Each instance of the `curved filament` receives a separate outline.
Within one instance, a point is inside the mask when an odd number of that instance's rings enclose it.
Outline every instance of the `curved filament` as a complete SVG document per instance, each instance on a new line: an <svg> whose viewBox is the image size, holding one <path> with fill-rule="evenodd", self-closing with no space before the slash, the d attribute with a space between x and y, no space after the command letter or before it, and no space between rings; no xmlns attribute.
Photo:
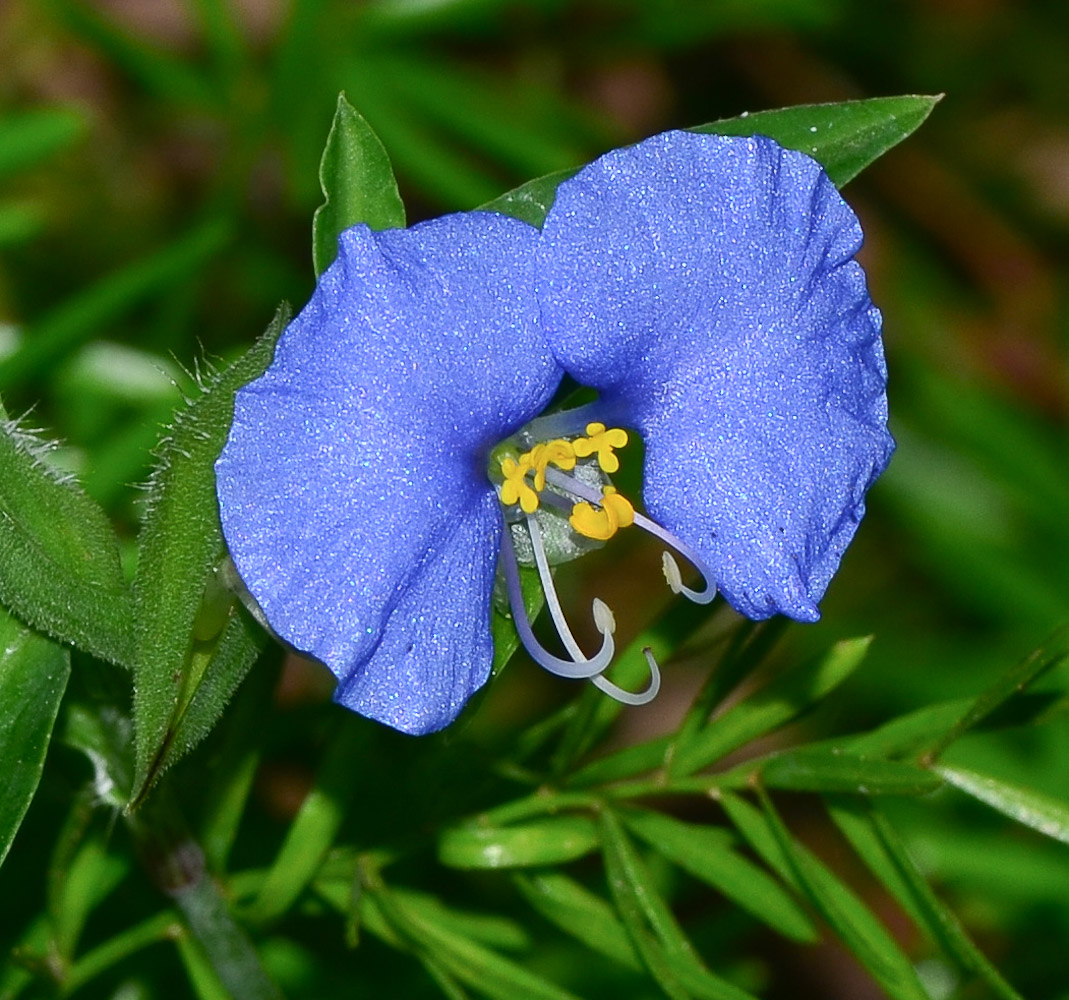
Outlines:
<svg viewBox="0 0 1069 1000"><path fill-rule="evenodd" d="M648 703L656 697L660 688L661 676L659 667L650 648L646 647L643 651L647 661L651 675L649 684L645 691L637 693L626 691L603 676L598 675L591 678L592 683L609 696L622 703L633 706L640 706Z"/></svg>
<svg viewBox="0 0 1069 1000"><path fill-rule="evenodd" d="M533 632L526 612L515 551L512 543L510 527L506 524L503 530L501 546L507 590L515 626L524 647L535 661L546 670L559 676L577 679L593 678L602 673L609 665L616 650L612 633L616 627L611 614L603 602L596 600L593 608L596 627L603 637L602 647L594 657L587 659L579 649L565 623L562 630L558 622L558 615L563 623L563 615L543 553L538 568L544 592L562 640L571 655L579 654L573 659L561 659L550 654L538 641ZM535 544L536 560L541 541L540 533ZM554 604L558 613L553 614ZM565 633L572 644L565 640ZM536 536L532 534L533 543Z"/></svg>
<svg viewBox="0 0 1069 1000"><path fill-rule="evenodd" d="M669 587L675 592L698 604L708 604L717 596L717 590L711 571L695 550L655 522L636 511L633 523L655 537L684 557L703 575L705 588L699 591L684 586L676 559L666 551L662 558L662 567ZM592 503L601 504L603 495L601 490L574 477L554 469L547 469L546 478L549 483ZM554 502L552 494L546 494L544 499Z"/></svg>

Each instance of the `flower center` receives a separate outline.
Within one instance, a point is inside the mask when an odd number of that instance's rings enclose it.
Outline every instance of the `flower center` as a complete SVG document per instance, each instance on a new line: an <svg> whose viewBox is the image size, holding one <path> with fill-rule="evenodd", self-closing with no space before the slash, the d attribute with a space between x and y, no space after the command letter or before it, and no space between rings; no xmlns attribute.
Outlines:
<svg viewBox="0 0 1069 1000"><path fill-rule="evenodd" d="M494 450L490 460L490 475L504 509L505 524L501 561L511 609L520 638L530 655L543 667L562 676L586 678L614 698L629 704L643 704L655 698L660 686L660 670L649 649L643 650L652 676L646 690L637 694L623 690L603 676L613 657L615 621L609 608L597 598L592 608L595 625L602 638L601 650L588 658L577 643L566 620L553 583L551 565L578 556L612 538L621 528L637 525L675 549L702 572L708 584L701 592L684 587L678 565L670 552L663 555L663 571L671 589L700 604L711 602L717 593L711 576L693 549L642 514L608 480L621 467L616 451L628 444L628 431L596 421L581 421L586 407L537 419ZM568 658L553 657L535 638L526 614L518 567L520 562L536 566L550 615ZM578 433L568 433L574 428L584 428Z"/></svg>

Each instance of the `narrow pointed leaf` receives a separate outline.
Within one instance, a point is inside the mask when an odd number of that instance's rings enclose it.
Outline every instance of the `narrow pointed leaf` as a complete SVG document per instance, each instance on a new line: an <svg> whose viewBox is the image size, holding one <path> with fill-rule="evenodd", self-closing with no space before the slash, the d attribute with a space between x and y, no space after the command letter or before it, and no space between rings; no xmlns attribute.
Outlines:
<svg viewBox="0 0 1069 1000"><path fill-rule="evenodd" d="M559 816L517 826L497 827L464 826L445 831L439 840L438 849L439 860L447 866L457 868L506 868L560 864L583 856L598 848L598 837L594 823L585 816Z"/></svg>
<svg viewBox="0 0 1069 1000"><path fill-rule="evenodd" d="M514 882L530 905L544 917L591 949L631 969L638 970L641 965L630 939L609 903L574 880L560 872L546 872L532 876L515 875Z"/></svg>
<svg viewBox="0 0 1069 1000"><path fill-rule="evenodd" d="M415 906L404 895L379 891L374 894L375 902L382 914L402 940L420 956L429 956L455 979L476 989L480 995L500 1000L514 1000L519 997L535 1000L579 1000L575 995L455 930L451 924L447 910L439 919L424 907Z"/></svg>
<svg viewBox="0 0 1069 1000"><path fill-rule="evenodd" d="M313 260L317 276L327 269L336 257L338 235L346 229L362 221L375 230L405 227L405 213L388 155L380 140L368 124L350 104L343 93L338 95L337 106L320 165L320 181L325 201L316 211L313 220Z"/></svg>
<svg viewBox="0 0 1069 1000"><path fill-rule="evenodd" d="M54 470L48 463L49 447L8 419L0 407L0 602L32 627L107 660L124 665L132 663L132 599L122 573L117 539L103 510L70 478Z"/></svg>
<svg viewBox="0 0 1069 1000"><path fill-rule="evenodd" d="M935 769L945 780L967 794L988 805L1019 823L1028 826L1049 837L1069 844L1069 801L1054 798L1043 793L1017 786L993 777L962 768L940 766Z"/></svg>
<svg viewBox="0 0 1069 1000"><path fill-rule="evenodd" d="M276 919L288 910L314 878L333 844L353 798L360 770L352 764L366 755L369 730L360 720L345 716L329 743L318 771L315 784L306 796L296 817L290 825L283 844L246 916L252 923L266 923Z"/></svg>
<svg viewBox="0 0 1069 1000"><path fill-rule="evenodd" d="M60 703L66 688L70 668L68 651L28 629L0 607L0 771L4 776L0 784L0 865L4 861L17 831L37 789Z"/></svg>
<svg viewBox="0 0 1069 1000"><path fill-rule="evenodd" d="M158 464L149 484L147 512L140 539L140 552L134 590L137 611L134 715L136 738L135 802L142 796L165 764L177 758L168 748L174 743L183 717L204 684L216 688L216 695L201 694L188 735L203 735L239 675L255 655L258 644L248 636L235 638L229 629L253 629L229 596L220 592L214 573L225 555L216 502L214 463L230 428L235 390L261 373L271 360L275 342L288 317L282 309L265 334L247 353L209 381L202 392L180 409L158 455ZM243 663L233 663L231 641L239 646Z"/></svg>
<svg viewBox="0 0 1069 1000"><path fill-rule="evenodd" d="M699 127L696 131L725 135L766 135L788 148L799 150L819 161L837 186L842 187L876 159L913 133L928 117L943 95L906 95L834 103L805 105L758 112L713 122Z"/></svg>
<svg viewBox="0 0 1069 1000"><path fill-rule="evenodd" d="M749 994L711 972L705 967L657 889L642 859L614 813L604 808L599 817L599 826L609 884L618 911L636 949L647 968L668 996L682 998L692 996L709 1000L754 1000Z"/></svg>
<svg viewBox="0 0 1069 1000"><path fill-rule="evenodd" d="M842 882L826 867L792 837L767 797L762 796L765 823L805 895L840 939L894 1000L927 1000L927 995L916 976L912 963L871 910Z"/></svg>
<svg viewBox="0 0 1069 1000"><path fill-rule="evenodd" d="M891 720L868 732L846 737L838 742L844 749L851 754L888 757L910 754L927 745L953 727L969 707L970 699L962 698L926 706Z"/></svg>
<svg viewBox="0 0 1069 1000"><path fill-rule="evenodd" d="M1069 626L1064 626L1051 635L1044 643L1021 662L1000 676L970 704L960 719L943 733L926 752L925 759L933 762L954 742L1011 698L1021 692L1046 672L1064 662L1069 655Z"/></svg>
<svg viewBox="0 0 1069 1000"><path fill-rule="evenodd" d="M819 937L816 928L803 908L765 871L734 850L735 837L724 828L693 825L655 812L636 812L625 815L625 823L656 851L695 877L716 889L738 906L786 937L805 943L814 943Z"/></svg>
<svg viewBox="0 0 1069 1000"><path fill-rule="evenodd" d="M836 103L798 106L755 113L696 126L693 131L727 135L766 135L787 147L800 150L821 162L837 186L841 187L882 154L912 134L928 116L942 95L909 95ZM557 187L577 172L576 168L555 172L529 181L484 204L483 209L510 215L540 227L554 201Z"/></svg>
<svg viewBox="0 0 1069 1000"><path fill-rule="evenodd" d="M696 734L692 740L678 748L672 762L672 772L678 775L691 773L713 763L732 751L796 718L831 692L857 669L867 653L872 637L863 637L838 642L822 656L776 677L767 685L715 718Z"/></svg>
<svg viewBox="0 0 1069 1000"><path fill-rule="evenodd" d="M892 825L868 804L853 798L836 797L827 802L830 815L861 858L918 926L952 958L966 974L971 973L982 979L996 997L1006 1000L1022 1000L1021 996L1009 985L970 939L958 919L937 896L903 845Z"/></svg>

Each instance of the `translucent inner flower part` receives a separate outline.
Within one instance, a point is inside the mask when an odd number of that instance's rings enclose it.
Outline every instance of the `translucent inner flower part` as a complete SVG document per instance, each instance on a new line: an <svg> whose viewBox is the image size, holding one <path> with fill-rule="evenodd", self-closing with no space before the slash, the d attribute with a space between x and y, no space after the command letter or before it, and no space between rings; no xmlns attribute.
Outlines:
<svg viewBox="0 0 1069 1000"><path fill-rule="evenodd" d="M591 409L586 407L539 418L493 450L489 474L497 489L507 527L503 535L501 563L511 610L521 641L533 659L549 671L564 677L589 679L601 690L625 704L642 705L654 699L660 687L660 669L649 649L644 651L650 670L650 683L641 693L624 690L604 676L614 657L615 618L605 602L595 599L591 608L595 626L602 639L600 648L588 656L576 640L555 589L546 541L547 533L556 539L555 548L567 553L611 540L619 531L634 526L646 530L693 565L704 576L705 586L697 591L684 585L677 559L667 550L663 556L664 577L672 590L699 604L710 603L718 591L709 569L689 546L635 509L634 504L611 484L608 475L621 469L617 451L628 443L628 431L591 419ZM561 658L548 651L536 638L526 613L519 573L520 562L536 567L553 627L567 656ZM559 539L562 529L569 544L561 546Z"/></svg>

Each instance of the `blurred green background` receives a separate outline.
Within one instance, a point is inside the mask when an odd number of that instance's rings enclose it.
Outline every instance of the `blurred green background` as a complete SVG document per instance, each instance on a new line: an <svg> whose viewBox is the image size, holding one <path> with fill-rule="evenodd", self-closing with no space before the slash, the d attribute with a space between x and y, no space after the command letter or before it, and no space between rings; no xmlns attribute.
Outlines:
<svg viewBox="0 0 1069 1000"><path fill-rule="evenodd" d="M849 185L844 193L866 225L865 265L885 322L897 456L871 496L870 513L829 594L820 626L790 631L794 650L814 650L843 635L876 634L871 660L815 723L860 730L898 710L970 692L1028 652L1069 615L1069 503L1066 254L1069 231L1069 6L1060 0L924 0L852 3L841 0L380 0L8 0L0 4L0 392L9 410L63 440L62 457L132 539L137 527L137 495L162 424L203 367L235 355L265 327L280 299L301 305L311 291L310 222L319 200L318 161L340 89L378 132L393 159L411 220L476 206L529 177L582 163L609 148L663 130L781 105L905 93L947 94L922 130ZM903 813L928 870L954 897L994 958L1028 997L1069 997L1069 852L962 804L952 839L913 803ZM1069 788L1069 724L1056 712L1047 724L1012 737L975 739L955 752L1005 778L1064 796ZM808 968L816 997L868 997L826 954L823 972ZM1045 686L1065 688L1064 671Z"/></svg>

